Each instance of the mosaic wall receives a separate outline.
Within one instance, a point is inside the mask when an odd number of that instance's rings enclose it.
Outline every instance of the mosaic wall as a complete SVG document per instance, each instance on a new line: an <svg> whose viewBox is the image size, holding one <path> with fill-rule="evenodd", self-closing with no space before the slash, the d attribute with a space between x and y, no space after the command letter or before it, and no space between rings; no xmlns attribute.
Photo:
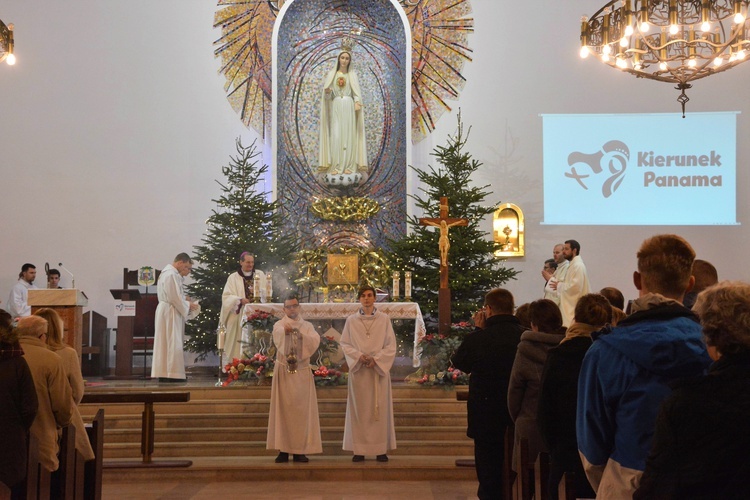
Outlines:
<svg viewBox="0 0 750 500"><path fill-rule="evenodd" d="M371 245L377 248L386 246L388 238L400 238L406 232L406 143L407 139L405 90L411 79L405 63L406 40L403 23L389 0L295 0L288 8L279 26L277 78L277 152L276 165L278 198L282 205L287 228L297 234L303 248L350 246L361 247ZM355 43L352 53L352 67L357 73L363 96L369 175L366 181L344 191L317 181L321 97L324 78L335 65L343 37L351 37ZM327 220L310 212L311 205L318 200L338 198L363 200L368 203L376 202L381 209L363 220Z"/></svg>

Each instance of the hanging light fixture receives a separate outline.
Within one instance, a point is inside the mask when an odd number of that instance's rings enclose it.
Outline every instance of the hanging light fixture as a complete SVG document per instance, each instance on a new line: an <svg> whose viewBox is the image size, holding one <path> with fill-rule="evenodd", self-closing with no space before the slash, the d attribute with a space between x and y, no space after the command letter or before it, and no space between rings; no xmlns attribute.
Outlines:
<svg viewBox="0 0 750 500"><path fill-rule="evenodd" d="M590 18L583 17L581 25L581 58L592 54L598 56L604 63L635 76L673 83L681 93L677 100L682 104L683 119L688 98L685 91L691 88L690 82L731 68L747 60L746 51L750 49L750 21L746 20L749 0L614 0L605 5Z"/></svg>
<svg viewBox="0 0 750 500"><path fill-rule="evenodd" d="M16 58L14 54L14 42L13 33L14 25L12 24L5 25L1 19L0 21L0 63L4 60L10 65L14 65L16 61Z"/></svg>

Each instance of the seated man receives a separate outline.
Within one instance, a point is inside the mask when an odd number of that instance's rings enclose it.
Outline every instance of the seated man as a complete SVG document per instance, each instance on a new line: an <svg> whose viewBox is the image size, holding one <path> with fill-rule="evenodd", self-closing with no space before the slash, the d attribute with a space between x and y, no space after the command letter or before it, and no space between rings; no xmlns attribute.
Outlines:
<svg viewBox="0 0 750 500"><path fill-rule="evenodd" d="M296 296L290 296L284 302L285 317L278 321L273 327L273 342L277 349L274 375L272 379L271 399L267 438L267 449L276 449L281 450L275 461L279 463L287 462L291 452L295 462L308 462L307 453L322 453L322 448L316 392L313 376L309 363L311 357L317 350L321 340L311 323L300 318L300 305Z"/></svg>
<svg viewBox="0 0 750 500"><path fill-rule="evenodd" d="M61 275L60 271L56 269L50 269L47 274L47 289L60 289L63 288L59 286Z"/></svg>

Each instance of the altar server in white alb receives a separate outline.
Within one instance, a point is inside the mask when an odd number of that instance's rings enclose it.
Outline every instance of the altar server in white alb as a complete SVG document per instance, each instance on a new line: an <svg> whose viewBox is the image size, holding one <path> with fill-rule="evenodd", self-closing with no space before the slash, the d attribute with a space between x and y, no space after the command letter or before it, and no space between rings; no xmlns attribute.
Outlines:
<svg viewBox="0 0 750 500"><path fill-rule="evenodd" d="M379 462L388 462L387 451L395 449L396 445L390 372L396 353L396 341L394 331L389 317L375 308L375 289L369 286L361 287L358 294L361 307L359 312L348 317L343 330L340 344L344 352L349 369L347 404L343 448L353 452L353 462L363 462L366 455L374 455Z"/></svg>
<svg viewBox="0 0 750 500"><path fill-rule="evenodd" d="M173 263L162 270L157 283L157 294L159 302L155 314L155 332L153 358L151 376L167 382L171 381L178 382L186 380L183 352L185 322L199 315L200 305L196 302L190 301L184 294L184 277L190 273L193 263L187 253L180 253L175 258Z"/></svg>
<svg viewBox="0 0 750 500"><path fill-rule="evenodd" d="M307 454L322 453L322 448L316 392L313 375L310 366L310 358L318 349L321 339L311 323L300 318L300 305L296 296L290 296L284 302L285 317L278 321L273 328L273 342L277 349L274 373L272 380L271 398L267 438L267 449L278 449L280 452L275 460L276 463L288 462L290 452L294 462L308 462Z"/></svg>
<svg viewBox="0 0 750 500"><path fill-rule="evenodd" d="M255 260L254 255L248 252L243 252L240 256L240 269L228 277L222 295L222 306L220 316L220 325L224 325L226 330L222 366L231 362L233 358L240 358L242 353L242 328L245 305L253 301L255 294L259 295L262 302L266 302L266 277L263 272L255 268ZM255 290L256 282L259 289Z"/></svg>

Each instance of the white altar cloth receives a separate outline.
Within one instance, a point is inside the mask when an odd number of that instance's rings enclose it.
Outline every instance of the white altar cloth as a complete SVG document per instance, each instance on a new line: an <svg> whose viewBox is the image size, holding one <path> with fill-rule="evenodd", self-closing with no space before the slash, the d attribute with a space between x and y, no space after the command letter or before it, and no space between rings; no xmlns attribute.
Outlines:
<svg viewBox="0 0 750 500"><path fill-rule="evenodd" d="M415 321L413 358L413 367L420 367L420 353L417 347L418 343L426 334L426 328L419 304L412 302L379 302L375 304L376 309L386 314L392 319L409 319ZM359 311L360 303L301 303L301 315L303 319L310 321L325 319L343 319ZM255 311L269 312L278 318L284 317L283 303L248 303L245 307L246 318ZM243 326L243 339L249 338L247 326Z"/></svg>

